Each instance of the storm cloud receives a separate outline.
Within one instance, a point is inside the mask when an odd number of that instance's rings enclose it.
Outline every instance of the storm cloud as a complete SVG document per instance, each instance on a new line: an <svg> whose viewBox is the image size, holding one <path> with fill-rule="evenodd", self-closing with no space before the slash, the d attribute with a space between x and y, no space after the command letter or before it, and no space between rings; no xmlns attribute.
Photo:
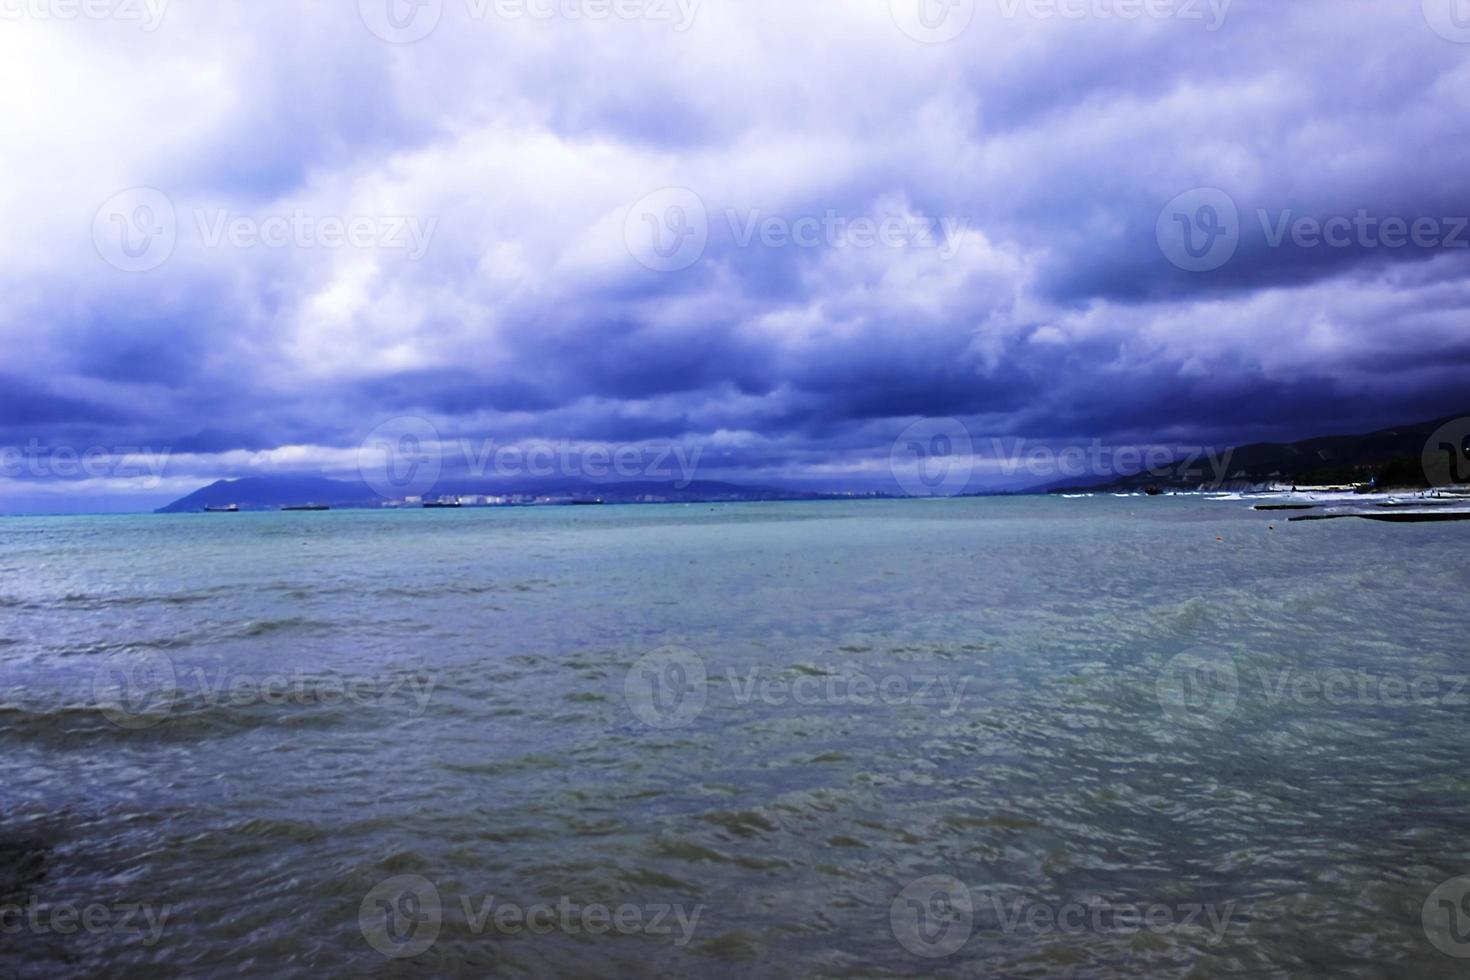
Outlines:
<svg viewBox="0 0 1470 980"><path fill-rule="evenodd" d="M954 0L336 0L332 3L123 0L81 9L53 0L0 3L0 79L10 93L1 145L0 446L169 449L169 475L149 486L128 474L50 483L78 498L160 502L216 477L286 472L350 473L361 440L394 417L423 418L447 439L701 445L708 477L826 487L875 486L896 435L921 418L958 418L976 436L1227 444L1356 430L1464 411L1470 332L1470 26L1455 19L1455 0ZM38 506L47 476L0 479L0 510Z"/></svg>

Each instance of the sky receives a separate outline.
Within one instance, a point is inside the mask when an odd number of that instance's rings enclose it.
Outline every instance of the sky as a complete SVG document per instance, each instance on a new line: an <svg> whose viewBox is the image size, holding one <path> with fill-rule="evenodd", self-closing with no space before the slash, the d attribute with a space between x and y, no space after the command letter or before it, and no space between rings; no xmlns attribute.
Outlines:
<svg viewBox="0 0 1470 980"><path fill-rule="evenodd" d="M306 473L355 479L407 444L454 471L494 477L553 446L559 476L598 475L587 455L644 460L618 476L655 476L648 461L679 448L702 479L830 489L890 489L905 485L904 452L963 455L966 488L1046 482L1019 455L1103 446L1206 447L1364 430L1470 411L1470 0L153 0L0 0L0 81L9 95L0 140L0 511L130 510L157 506L218 478Z"/></svg>

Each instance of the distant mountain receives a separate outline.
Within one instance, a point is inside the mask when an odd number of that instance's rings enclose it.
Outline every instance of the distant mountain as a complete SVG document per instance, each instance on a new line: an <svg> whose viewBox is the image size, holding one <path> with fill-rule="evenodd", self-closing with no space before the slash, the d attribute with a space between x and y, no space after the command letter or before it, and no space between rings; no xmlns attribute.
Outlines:
<svg viewBox="0 0 1470 980"><path fill-rule="evenodd" d="M309 476L283 476L279 477L257 477L217 481L158 509L157 513L199 512L206 507L221 507L234 504L245 510L278 509L285 506L309 504L325 504L335 507L376 506L380 500L366 485Z"/></svg>
<svg viewBox="0 0 1470 980"><path fill-rule="evenodd" d="M1309 486L1372 485L1384 489L1420 489L1431 485L1423 463L1426 443L1437 430L1463 416L1452 416L1441 419L1389 428L1365 434L1317 437L1287 444L1264 443L1241 446L1220 455L1227 463L1218 486L1236 489L1273 483ZM1120 477L1102 485L1037 488L1049 492L1131 492L1155 485L1162 489L1196 489L1204 485L1216 485L1207 459L1178 460L1165 470Z"/></svg>
<svg viewBox="0 0 1470 980"><path fill-rule="evenodd" d="M822 499L821 494L699 480L682 487L670 482L645 481L609 483L548 479L508 484L469 479L451 479L442 481L424 496L517 496L616 503L640 502L648 498L671 502ZM281 476L220 480L158 509L156 513L185 513L202 511L207 507L238 506L240 510L276 510L286 506L321 504L341 509L382 507L387 501L364 483L307 476Z"/></svg>

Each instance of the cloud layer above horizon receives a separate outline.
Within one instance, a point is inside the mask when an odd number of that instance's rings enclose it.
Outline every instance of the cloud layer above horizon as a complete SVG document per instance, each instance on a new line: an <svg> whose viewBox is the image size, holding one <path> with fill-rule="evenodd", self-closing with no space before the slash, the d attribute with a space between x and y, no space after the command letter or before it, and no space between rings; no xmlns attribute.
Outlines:
<svg viewBox="0 0 1470 980"><path fill-rule="evenodd" d="M445 440L703 446L703 478L879 488L895 437L921 418L957 418L978 437L1219 445L1361 429L1464 411L1470 348L1470 22L1455 19L1456 0L740 0L334 0L322 3L9 0L0 11L0 77L12 94L0 147L0 259L0 447L169 451L163 482L116 473L78 482L30 472L0 476L0 509L24 509L52 493L160 502L219 476L351 471L362 440L393 418L425 419Z"/></svg>

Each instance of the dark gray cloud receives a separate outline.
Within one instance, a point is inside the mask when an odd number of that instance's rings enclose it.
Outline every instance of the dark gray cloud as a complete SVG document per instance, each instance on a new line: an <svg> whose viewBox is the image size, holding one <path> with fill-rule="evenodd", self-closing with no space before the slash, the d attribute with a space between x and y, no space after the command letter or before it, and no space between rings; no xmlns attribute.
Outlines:
<svg viewBox="0 0 1470 980"><path fill-rule="evenodd" d="M1234 0L1214 28L1185 16L1109 20L1109 0L1069 5L1083 16L1037 16L1038 4L979 3L974 22L947 45L916 42L884 3L700 3L691 22L476 19L474 4L447 2L437 29L413 45L383 42L349 4L310 8L269 0L244 10L178 6L155 32L106 23L22 21L0 41L0 56L36 87L0 142L8 182L0 325L6 340L0 431L8 445L169 446L175 457L160 495L216 475L350 469L359 442L386 418L422 416L448 439L670 441L703 447L707 465L756 480L868 482L899 431L919 417L955 417L985 436L1233 443L1363 428L1463 410L1470 332L1470 50L1433 28L1418 3ZM1181 269L1158 231L1165 204L1200 187L1223 190L1236 211L1234 252L1203 272ZM170 204L177 240L158 264L132 270L133 198L115 214L104 203L131 187L156 187ZM345 246L291 221L368 221L365 242ZM1328 243L1297 232L1363 215L1378 231ZM1380 232L1393 220L1426 233L1395 247ZM692 229L705 244L691 257L665 252ZM422 256L402 245L406 220L426 231ZM102 480L75 492L135 494L137 487Z"/></svg>

